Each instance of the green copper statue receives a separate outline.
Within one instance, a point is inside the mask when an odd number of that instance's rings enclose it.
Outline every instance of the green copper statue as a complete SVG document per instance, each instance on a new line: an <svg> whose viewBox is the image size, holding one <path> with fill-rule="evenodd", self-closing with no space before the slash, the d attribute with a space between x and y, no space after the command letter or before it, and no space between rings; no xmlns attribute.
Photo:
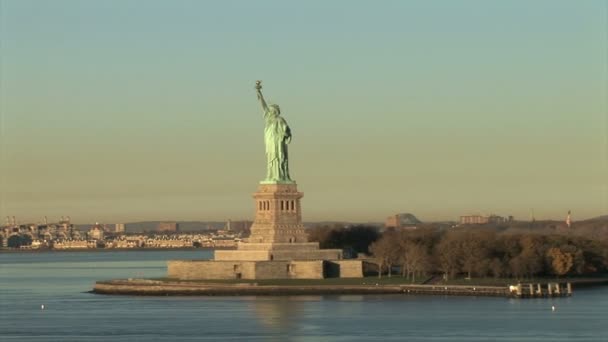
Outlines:
<svg viewBox="0 0 608 342"><path fill-rule="evenodd" d="M264 114L265 123L264 136L265 146L267 161L267 174L264 183L270 183L279 182L283 183L292 182L289 175L288 156L288 145L291 140L291 131L285 119L280 116L280 109L278 105L274 104L267 105L261 92L261 81L256 81L256 86L257 96L261 103Z"/></svg>

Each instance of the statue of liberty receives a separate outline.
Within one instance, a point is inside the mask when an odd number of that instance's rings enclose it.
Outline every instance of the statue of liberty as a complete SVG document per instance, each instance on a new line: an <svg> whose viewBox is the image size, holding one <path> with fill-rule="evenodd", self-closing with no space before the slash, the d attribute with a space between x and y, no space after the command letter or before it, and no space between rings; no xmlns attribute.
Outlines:
<svg viewBox="0 0 608 342"><path fill-rule="evenodd" d="M261 92L261 81L256 81L256 86L257 96L261 103L264 114L265 125L264 134L264 138L267 161L267 172L265 182L287 182L291 183L292 181L289 175L288 156L288 145L291 140L291 131L285 119L280 116L280 107L275 104L267 105Z"/></svg>

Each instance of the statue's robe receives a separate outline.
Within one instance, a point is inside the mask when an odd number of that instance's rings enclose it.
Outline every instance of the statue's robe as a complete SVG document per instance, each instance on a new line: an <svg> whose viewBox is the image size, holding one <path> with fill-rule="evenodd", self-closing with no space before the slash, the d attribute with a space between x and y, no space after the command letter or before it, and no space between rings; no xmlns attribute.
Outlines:
<svg viewBox="0 0 608 342"><path fill-rule="evenodd" d="M265 129L264 134L267 162L267 172L266 181L290 181L288 162L288 152L287 145L288 141L291 137L291 131L285 119L274 112L266 111L264 115L265 121Z"/></svg>

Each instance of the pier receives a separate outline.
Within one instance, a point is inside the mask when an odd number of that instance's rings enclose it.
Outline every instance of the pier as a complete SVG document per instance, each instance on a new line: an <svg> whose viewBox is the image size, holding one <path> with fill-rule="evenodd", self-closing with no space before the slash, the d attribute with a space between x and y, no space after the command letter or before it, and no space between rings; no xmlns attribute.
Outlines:
<svg viewBox="0 0 608 342"><path fill-rule="evenodd" d="M560 297L572 296L572 286L570 282L564 284L562 283L552 282L545 284L535 283L537 284L529 283L519 283L515 285L509 285L509 291L510 295L517 298L537 298Z"/></svg>

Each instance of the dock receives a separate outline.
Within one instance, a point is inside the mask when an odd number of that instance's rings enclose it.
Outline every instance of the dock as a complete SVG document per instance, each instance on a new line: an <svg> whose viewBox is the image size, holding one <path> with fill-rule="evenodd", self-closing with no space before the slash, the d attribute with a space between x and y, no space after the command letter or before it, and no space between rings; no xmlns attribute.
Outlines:
<svg viewBox="0 0 608 342"><path fill-rule="evenodd" d="M572 295L572 286L570 282L562 283L553 282L545 284L535 283L537 284L529 283L517 283L519 284L509 286L509 292L512 297L521 298L539 298L562 297L567 297Z"/></svg>

